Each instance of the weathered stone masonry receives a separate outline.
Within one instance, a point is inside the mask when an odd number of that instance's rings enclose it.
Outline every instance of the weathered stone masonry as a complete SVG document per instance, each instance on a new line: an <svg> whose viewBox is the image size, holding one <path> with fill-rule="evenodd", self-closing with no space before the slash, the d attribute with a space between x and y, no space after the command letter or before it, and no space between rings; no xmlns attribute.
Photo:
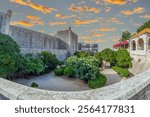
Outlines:
<svg viewBox="0 0 150 117"><path fill-rule="evenodd" d="M10 25L9 35L22 47L20 48L32 48L47 49L59 49L66 50L67 48L67 44L63 41L60 39L56 37L45 34L38 32L23 28L15 26Z"/></svg>
<svg viewBox="0 0 150 117"><path fill-rule="evenodd" d="M58 31L56 36L59 38L60 38L69 45L67 49L73 51L73 52L77 50L78 48L78 37L71 29L71 27L68 28L70 29L59 31Z"/></svg>
<svg viewBox="0 0 150 117"><path fill-rule="evenodd" d="M67 51L68 46L65 42L60 39L53 36L52 36L38 32L23 28L15 26L11 26L10 24L9 35L20 45L21 49L21 52L24 53L37 53L43 51L48 51L56 55L59 60L63 60L66 59L68 50Z"/></svg>
<svg viewBox="0 0 150 117"><path fill-rule="evenodd" d="M9 26L11 18L12 12L13 11L8 10L7 13L4 13L0 12L0 33L8 34L9 32Z"/></svg>
<svg viewBox="0 0 150 117"><path fill-rule="evenodd" d="M23 28L16 26L14 26L10 25L11 16L12 12L10 10L6 12L8 13L0 13L0 33L7 34L11 36L19 45L21 48L21 52L24 53L35 53L43 51L47 51L51 52L56 55L58 59L63 60L66 58L69 53L71 54L77 50L78 36L74 33L72 31L68 30L70 32L66 34L64 38L64 36L56 36L58 37L51 36L46 34L31 30ZM74 34L76 36L71 36ZM66 29L64 32L67 31ZM64 40L69 39L66 41ZM73 49L69 49L72 48L73 46ZM70 43L71 41L71 45ZM64 39L65 38L67 39Z"/></svg>
<svg viewBox="0 0 150 117"><path fill-rule="evenodd" d="M2 95L2 99L21 100L150 100L150 70L148 70L131 78L115 84L104 87L97 89L83 91L67 92L51 91L39 89L37 89L29 87L19 84L0 78L0 94Z"/></svg>

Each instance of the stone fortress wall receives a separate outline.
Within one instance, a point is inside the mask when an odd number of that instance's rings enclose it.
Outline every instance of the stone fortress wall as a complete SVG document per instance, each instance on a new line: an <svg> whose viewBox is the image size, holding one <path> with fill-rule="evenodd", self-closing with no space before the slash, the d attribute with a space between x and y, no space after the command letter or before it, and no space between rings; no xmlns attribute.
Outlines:
<svg viewBox="0 0 150 117"><path fill-rule="evenodd" d="M74 53L77 49L78 37L75 33L71 31L71 28L69 28L69 30L62 31L62 33L64 32L68 32L63 34L66 34L64 35L60 35L56 37L55 36L51 36L46 34L31 30L28 29L10 25L11 16L12 12L9 10L8 9L7 13L0 13L0 33L7 34L11 36L19 45L21 48L21 52L24 53L35 53L43 51L48 51L54 53L52 54L56 54L57 58L61 60L65 60L67 56ZM74 49L69 49L72 48Z"/></svg>
<svg viewBox="0 0 150 117"><path fill-rule="evenodd" d="M27 29L15 26L10 25L9 34L20 46L21 48L21 52L24 53L37 53L43 51L48 51L56 55L58 59L63 60L67 57L68 49L67 51L68 45L68 44L63 41L59 38L42 33Z"/></svg>
<svg viewBox="0 0 150 117"><path fill-rule="evenodd" d="M10 25L9 35L22 47L20 48L33 48L48 49L59 49L66 50L68 47L67 43L66 43L59 38L52 36L42 33L27 29L15 26Z"/></svg>

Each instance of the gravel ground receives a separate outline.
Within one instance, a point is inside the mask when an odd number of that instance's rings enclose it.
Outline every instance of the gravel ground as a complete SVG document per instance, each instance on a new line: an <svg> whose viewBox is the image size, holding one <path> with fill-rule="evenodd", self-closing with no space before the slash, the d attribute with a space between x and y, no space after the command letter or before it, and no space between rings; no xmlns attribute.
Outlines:
<svg viewBox="0 0 150 117"><path fill-rule="evenodd" d="M110 69L106 69L100 73L103 73L107 78L106 86L119 82L122 80L121 76L118 75L114 70Z"/></svg>
<svg viewBox="0 0 150 117"><path fill-rule="evenodd" d="M65 76L61 77L55 76L54 72L52 72L52 73L44 75L38 77L34 77L29 79L16 79L15 82L19 83L24 85L31 86L32 82L34 82L38 84L40 86L37 88L50 90L57 91L76 91L85 90L89 90L89 88L87 84L86 84L82 81L78 79L74 78L66 78Z"/></svg>
<svg viewBox="0 0 150 117"><path fill-rule="evenodd" d="M36 77L33 77L29 79L16 79L15 82L28 86L32 86L30 85L34 82L38 84L40 86L37 88L43 89L57 91L75 91L88 90L90 89L87 84L86 84L82 81L76 78L68 78L64 76L62 77L55 76L54 72L51 72L51 73L44 75ZM121 77L114 71L111 69L105 69L105 70L101 72L106 75L107 79L106 86L116 83L121 81Z"/></svg>

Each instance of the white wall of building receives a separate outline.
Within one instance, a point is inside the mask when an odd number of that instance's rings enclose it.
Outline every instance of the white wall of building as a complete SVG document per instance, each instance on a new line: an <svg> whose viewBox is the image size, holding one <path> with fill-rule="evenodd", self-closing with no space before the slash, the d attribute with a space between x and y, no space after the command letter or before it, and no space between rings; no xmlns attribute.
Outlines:
<svg viewBox="0 0 150 117"><path fill-rule="evenodd" d="M146 34L144 34L138 37L134 38L130 40L130 54L134 59L138 61L139 59L143 60L150 59L150 45L149 41L150 43L150 38L147 32ZM133 47L134 49L133 45L133 41L134 41L136 46L134 50ZM144 41L143 42L143 43L140 42Z"/></svg>

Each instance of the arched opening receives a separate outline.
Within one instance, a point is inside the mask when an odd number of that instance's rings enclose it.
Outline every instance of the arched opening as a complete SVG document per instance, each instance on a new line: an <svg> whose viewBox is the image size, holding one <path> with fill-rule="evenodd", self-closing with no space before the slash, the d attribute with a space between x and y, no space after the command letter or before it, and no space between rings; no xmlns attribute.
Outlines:
<svg viewBox="0 0 150 117"><path fill-rule="evenodd" d="M150 50L150 39L149 37L148 44L148 50Z"/></svg>
<svg viewBox="0 0 150 117"><path fill-rule="evenodd" d="M131 46L132 50L134 50L135 52L136 48L136 42L134 40L131 42Z"/></svg>
<svg viewBox="0 0 150 117"><path fill-rule="evenodd" d="M144 50L144 41L141 37L138 41L138 50Z"/></svg>

